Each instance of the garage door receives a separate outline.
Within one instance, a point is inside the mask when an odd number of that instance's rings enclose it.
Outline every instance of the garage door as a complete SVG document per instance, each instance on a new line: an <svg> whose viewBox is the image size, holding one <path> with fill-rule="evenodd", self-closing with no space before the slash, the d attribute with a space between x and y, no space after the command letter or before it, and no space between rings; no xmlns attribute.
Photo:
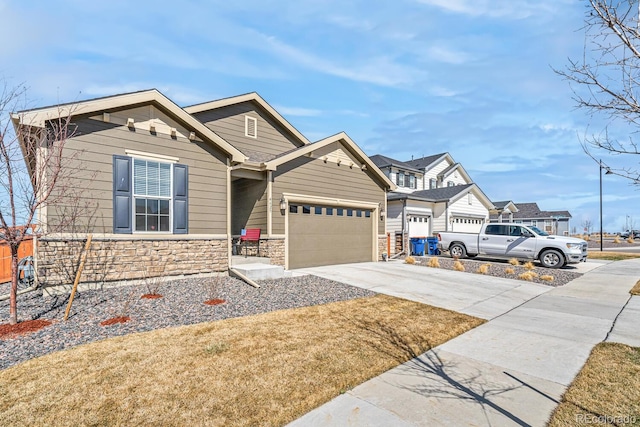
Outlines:
<svg viewBox="0 0 640 427"><path fill-rule="evenodd" d="M373 224L374 216L372 210L331 206L317 206L297 204L290 204L288 216L288 252L290 269L306 267L346 263L372 261L373 257Z"/></svg>
<svg viewBox="0 0 640 427"><path fill-rule="evenodd" d="M455 216L453 217L452 230L450 231L461 232L478 233L480 230L484 221L483 219L473 218L469 217Z"/></svg>
<svg viewBox="0 0 640 427"><path fill-rule="evenodd" d="M429 222L428 224L429 217L425 216L418 216L416 215L409 218L409 237L426 237L430 236L429 229Z"/></svg>

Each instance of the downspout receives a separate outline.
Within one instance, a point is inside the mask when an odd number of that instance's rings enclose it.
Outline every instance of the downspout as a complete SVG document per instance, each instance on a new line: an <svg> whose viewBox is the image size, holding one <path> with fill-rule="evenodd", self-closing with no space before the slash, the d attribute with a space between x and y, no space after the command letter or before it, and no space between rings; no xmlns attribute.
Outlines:
<svg viewBox="0 0 640 427"><path fill-rule="evenodd" d="M445 204L445 231L449 231L449 201L446 201Z"/></svg>

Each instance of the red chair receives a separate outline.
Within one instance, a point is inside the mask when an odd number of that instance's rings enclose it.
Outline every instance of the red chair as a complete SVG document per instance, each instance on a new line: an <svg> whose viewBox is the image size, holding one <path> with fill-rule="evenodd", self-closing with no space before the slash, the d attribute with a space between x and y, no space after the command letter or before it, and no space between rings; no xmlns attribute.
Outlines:
<svg viewBox="0 0 640 427"><path fill-rule="evenodd" d="M243 229L240 238L240 243L245 249L245 257L247 257L247 250L248 252L247 245L250 244L257 244L257 256L260 256L259 250L260 242L261 228L248 228L247 230Z"/></svg>

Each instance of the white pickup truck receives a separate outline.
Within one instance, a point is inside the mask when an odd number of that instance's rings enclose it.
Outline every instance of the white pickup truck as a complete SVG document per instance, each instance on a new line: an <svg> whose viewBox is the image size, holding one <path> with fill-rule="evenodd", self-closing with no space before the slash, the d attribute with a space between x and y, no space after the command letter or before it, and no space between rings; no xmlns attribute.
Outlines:
<svg viewBox="0 0 640 427"><path fill-rule="evenodd" d="M559 268L571 263L585 262L587 257L587 242L576 238L550 235L534 226L525 226L521 224L503 223L491 223L483 225L479 234L454 232L442 232L438 234L438 246L441 251L449 251L451 256L460 258L480 256L494 258L513 258L531 260L538 259L544 267L553 268Z"/></svg>

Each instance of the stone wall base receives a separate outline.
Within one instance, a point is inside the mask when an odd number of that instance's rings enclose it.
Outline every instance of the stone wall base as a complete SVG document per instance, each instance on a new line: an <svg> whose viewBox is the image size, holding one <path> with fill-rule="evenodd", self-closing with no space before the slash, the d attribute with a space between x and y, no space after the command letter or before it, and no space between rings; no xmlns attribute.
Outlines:
<svg viewBox="0 0 640 427"><path fill-rule="evenodd" d="M129 240L102 238L94 238L89 249L80 281L85 284L97 284L144 279L151 277L175 277L224 272L228 272L228 248L226 239L155 240L134 238ZM81 238L77 239L48 239L42 238L37 241L36 259L39 283L44 287L72 285L79 267L86 240Z"/></svg>

